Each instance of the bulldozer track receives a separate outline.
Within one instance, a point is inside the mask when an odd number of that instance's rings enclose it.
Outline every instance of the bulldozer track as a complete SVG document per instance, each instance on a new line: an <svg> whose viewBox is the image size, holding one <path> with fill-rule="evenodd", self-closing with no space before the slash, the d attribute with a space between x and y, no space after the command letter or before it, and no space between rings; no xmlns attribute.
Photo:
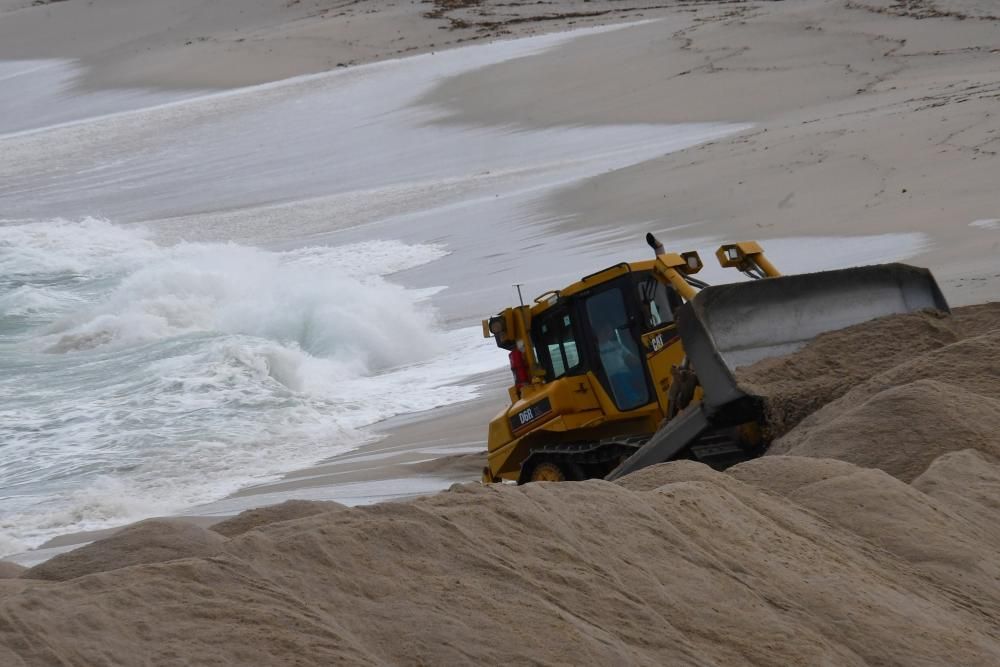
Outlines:
<svg viewBox="0 0 1000 667"><path fill-rule="evenodd" d="M637 436L637 437L573 443L553 443L534 448L523 464L520 483L525 483L533 466L542 461L573 464L588 467L606 467L619 461L624 456L630 455L635 451L647 440L649 436Z"/></svg>
<svg viewBox="0 0 1000 667"><path fill-rule="evenodd" d="M650 436L636 436L627 438L618 438L587 442L546 444L535 448L525 460L520 484L528 480L532 467L543 461L578 466L593 472L610 471L618 462L634 453L648 441ZM732 465L754 458L759 452L749 450L733 437L732 429L719 429L705 433L683 450L676 458L696 460L717 469L724 469ZM604 477L603 473L583 477Z"/></svg>

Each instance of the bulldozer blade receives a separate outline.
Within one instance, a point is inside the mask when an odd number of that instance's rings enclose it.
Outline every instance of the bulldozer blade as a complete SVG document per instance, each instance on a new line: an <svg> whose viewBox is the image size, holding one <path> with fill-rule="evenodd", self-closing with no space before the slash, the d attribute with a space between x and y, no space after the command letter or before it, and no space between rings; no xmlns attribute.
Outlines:
<svg viewBox="0 0 1000 667"><path fill-rule="evenodd" d="M734 371L763 359L786 355L799 349L821 334L885 316L929 309L950 312L948 305L929 270L896 263L769 278L747 282L706 287L677 311L677 326L688 358L702 388L703 401L689 406L657 431L640 449L605 478L612 480L639 469L676 458L709 429L763 420L761 398L738 384Z"/></svg>
<svg viewBox="0 0 1000 667"><path fill-rule="evenodd" d="M950 312L949 307L930 271L903 264L893 263L786 276L707 287L678 312L678 328L687 355L703 389L706 413L714 423L736 424L754 418L755 398L738 386L733 371L764 359L787 355L799 349L821 334L885 316L929 309Z"/></svg>

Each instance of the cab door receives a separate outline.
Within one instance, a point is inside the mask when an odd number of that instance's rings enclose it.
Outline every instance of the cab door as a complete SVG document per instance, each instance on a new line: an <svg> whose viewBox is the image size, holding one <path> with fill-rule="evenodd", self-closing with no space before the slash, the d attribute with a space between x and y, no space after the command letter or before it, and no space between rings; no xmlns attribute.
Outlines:
<svg viewBox="0 0 1000 667"><path fill-rule="evenodd" d="M687 404L693 386L689 386L693 380L693 375L688 372L674 370L683 367L685 354L674 319L674 313L684 302L671 287L660 281L650 272L639 272L634 274L641 324L642 347L647 359L647 367L661 409L668 417ZM683 385L676 388L679 393L671 394L671 386L677 378L681 378ZM675 401L679 405L670 405Z"/></svg>
<svg viewBox="0 0 1000 667"><path fill-rule="evenodd" d="M636 315L630 307L631 299L626 299L626 288L631 296L632 282L626 279L615 281L586 296L582 304L583 316L592 335L592 349L595 362L594 367L599 379L619 410L623 412L635 409L651 403L652 395L643 351L639 343L640 333Z"/></svg>

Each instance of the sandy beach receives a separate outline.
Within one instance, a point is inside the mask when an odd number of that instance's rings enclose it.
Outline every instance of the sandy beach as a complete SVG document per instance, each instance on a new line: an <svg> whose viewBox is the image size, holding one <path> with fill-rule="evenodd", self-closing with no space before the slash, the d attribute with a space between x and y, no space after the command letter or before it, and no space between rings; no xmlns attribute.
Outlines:
<svg viewBox="0 0 1000 667"><path fill-rule="evenodd" d="M161 87L180 88L230 88L455 47L464 44L612 23L633 21L677 14L672 8L656 2L595 0L582 7L577 2L515 2L367 0L323 0L308 2L209 3L204 0L177 0L169 4L146 2L125 4L104 0L89 5L7 0L0 5L4 20L0 28L0 59L78 58L87 66L87 73L77 84L84 88Z"/></svg>
<svg viewBox="0 0 1000 667"><path fill-rule="evenodd" d="M389 239L406 245L375 248L385 271L356 283L405 313L390 321L410 349L426 339L409 317L428 302L467 378L448 375L443 354L408 370L405 355L384 354L372 376L428 396L424 402L408 399L316 436L310 450L276 449L269 474L208 499L204 493L159 523L63 532L13 559L28 567L93 541L34 573L0 560L0 655L4 664L178 664L202 661L224 664L456 664L475 660L572 664L995 664L999 651L994 532L998 424L995 308L967 312L955 327L919 329L900 358L885 352L876 378L845 373L836 386L781 386L781 398L807 394L821 410L796 417L772 455L722 474L688 463L658 467L618 483L479 488L488 421L507 405L505 353L474 339L479 320L513 303L513 282L531 297L621 260L648 258L642 235L653 230L677 250L708 250L723 240L756 238L787 273L896 260L931 268L952 307L995 301L1000 293L1000 9L987 0L804 0L800 2L475 1L157 2L0 0L0 83L12 87L0 137L0 218L7 224L33 219L103 217L126 229L142 226L158 244L240 242L278 257L312 243L355 248ZM817 354L817 369L862 339L849 335ZM921 438L883 447L919 419ZM278 272L275 304L293 291ZM274 515L234 515L275 504ZM375 338L374 329L356 328L343 335ZM382 279L420 296L404 297Z"/></svg>

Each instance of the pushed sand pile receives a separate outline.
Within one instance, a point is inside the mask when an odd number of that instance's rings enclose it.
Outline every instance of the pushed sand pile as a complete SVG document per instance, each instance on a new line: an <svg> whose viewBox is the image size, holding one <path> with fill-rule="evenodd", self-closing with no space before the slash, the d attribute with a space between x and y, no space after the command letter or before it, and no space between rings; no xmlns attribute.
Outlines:
<svg viewBox="0 0 1000 667"><path fill-rule="evenodd" d="M972 522L985 523L995 522L997 514L1000 510L1000 469L980 453L968 450L943 455L938 459L919 477L912 484L915 488L932 497L945 501L957 512Z"/></svg>
<svg viewBox="0 0 1000 667"><path fill-rule="evenodd" d="M890 318L828 335L790 357L749 369L742 375L768 391L769 408L787 429L768 455L721 473L686 460L645 469L620 480L510 486L457 485L444 494L403 502L348 509L335 503L294 502L241 515L210 529L148 521L0 583L0 665L129 664L141 659L151 664L672 664L994 665L1000 663L1000 434L1000 306L958 309L952 318L923 314Z"/></svg>
<svg viewBox="0 0 1000 667"><path fill-rule="evenodd" d="M736 372L740 384L767 399L770 425L776 435L783 435L805 417L868 379L930 352L965 339L1000 330L1000 302L957 308L949 315L930 311L887 317L821 335L802 350L787 356L765 360Z"/></svg>
<svg viewBox="0 0 1000 667"><path fill-rule="evenodd" d="M889 317L821 335L802 350L788 356L768 359L737 371L738 383L767 400L769 425L774 435L779 436L789 431L807 416L877 373L890 369L921 353L941 348L959 340L954 321L940 313L926 312Z"/></svg>
<svg viewBox="0 0 1000 667"><path fill-rule="evenodd" d="M994 303L957 309L951 318L935 312L889 317L823 335L807 347L784 358L765 361L737 372L741 383L764 397L770 428L776 437L768 454L786 454L837 459L883 470L905 481L912 481L943 453L970 448L1000 457L1000 304Z"/></svg>

